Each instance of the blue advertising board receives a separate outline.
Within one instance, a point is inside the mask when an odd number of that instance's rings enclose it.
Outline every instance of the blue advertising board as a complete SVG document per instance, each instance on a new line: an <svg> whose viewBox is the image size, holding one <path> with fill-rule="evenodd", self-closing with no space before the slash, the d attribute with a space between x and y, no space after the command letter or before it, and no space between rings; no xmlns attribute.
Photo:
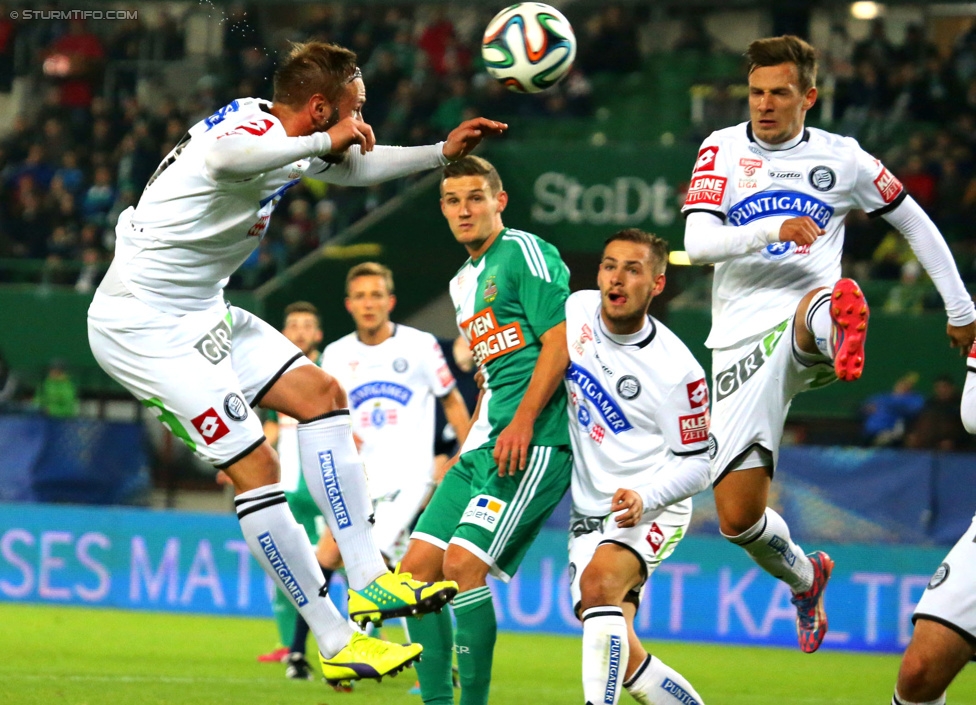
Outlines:
<svg viewBox="0 0 976 705"><path fill-rule="evenodd" d="M67 507L8 503L0 505L0 601L82 605L144 610L270 617L269 581L250 555L234 516L136 509ZM793 609L788 588L759 570L743 551L721 539L693 536L687 537L647 584L637 619L637 631L642 638L791 646L795 644ZM947 549L902 546L822 545L838 563L825 598L831 626L825 646L844 649L895 652L903 650L911 634L910 613ZM570 603L565 531L547 527L528 553L517 576L509 583L491 582L500 629L572 634L581 633Z"/></svg>

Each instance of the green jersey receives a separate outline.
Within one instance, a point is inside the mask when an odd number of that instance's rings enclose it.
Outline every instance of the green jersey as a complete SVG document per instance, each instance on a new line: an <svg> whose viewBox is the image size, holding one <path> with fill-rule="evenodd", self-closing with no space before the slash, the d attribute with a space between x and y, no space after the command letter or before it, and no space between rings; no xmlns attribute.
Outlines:
<svg viewBox="0 0 976 705"><path fill-rule="evenodd" d="M484 391L478 418L471 430L462 452L493 445L498 435L511 421L526 391L541 349L540 336L566 319L564 305L569 295L569 272L555 247L530 233L508 228L501 231L487 251L476 260L469 259L450 282L450 289L458 324L485 376ZM553 446L569 444L564 385L560 385L536 420L531 444Z"/></svg>

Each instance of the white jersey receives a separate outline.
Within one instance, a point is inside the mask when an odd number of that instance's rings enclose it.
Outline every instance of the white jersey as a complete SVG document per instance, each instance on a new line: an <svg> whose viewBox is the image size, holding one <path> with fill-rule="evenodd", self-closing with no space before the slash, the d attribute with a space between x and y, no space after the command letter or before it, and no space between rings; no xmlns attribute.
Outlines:
<svg viewBox="0 0 976 705"><path fill-rule="evenodd" d="M754 140L749 122L712 133L703 143L693 172L683 213L706 211L719 217L730 227L743 227L762 219L772 219L775 226L789 218L808 216L827 232L811 245L799 246L791 242L776 242L759 251L716 263L713 286L712 327L706 345L711 348L728 348L741 340L773 328L793 314L800 299L813 288L833 285L840 278L845 216L856 207L875 217L894 210L907 197L901 183L882 163L860 148L855 139L808 127L794 146L776 151L765 149Z"/></svg>
<svg viewBox="0 0 976 705"><path fill-rule="evenodd" d="M354 332L325 347L320 362L321 367L341 383L348 395L353 430L363 441L360 453L366 468L372 499L386 497L409 485L429 483L432 476L435 417L434 400L451 393L456 383L434 335L397 323L391 337L377 345L365 345Z"/></svg>
<svg viewBox="0 0 976 705"><path fill-rule="evenodd" d="M612 339L602 324L600 291L572 293L565 306L570 362L567 379L570 434L574 457L572 492L574 513L590 516L603 516L609 513L613 494L620 488L634 489L646 497L646 488L654 483L655 475L676 462L676 456L700 455L707 466L709 398L704 371L683 342L661 323L648 316L649 329L641 339L623 344Z"/></svg>
<svg viewBox="0 0 976 705"><path fill-rule="evenodd" d="M377 147L370 155L361 155L357 146L349 150L343 163L336 165L318 158L331 150L331 139L325 132L290 138L279 120L269 112L270 101L242 97L193 126L157 168L136 206L121 213L116 229L116 251L110 283L117 276L132 295L159 310L175 313L206 310L219 300L230 275L250 256L267 230L271 215L284 193L307 175L331 183L363 186L444 163L439 146L412 148Z"/></svg>

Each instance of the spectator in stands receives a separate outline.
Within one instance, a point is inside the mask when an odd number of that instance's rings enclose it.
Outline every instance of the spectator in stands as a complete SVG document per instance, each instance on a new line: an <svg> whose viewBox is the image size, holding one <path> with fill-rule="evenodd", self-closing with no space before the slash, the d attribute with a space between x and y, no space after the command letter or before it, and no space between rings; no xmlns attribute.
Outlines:
<svg viewBox="0 0 976 705"><path fill-rule="evenodd" d="M79 412L79 402L76 388L74 382L66 371L64 361L56 359L52 361L49 367L47 377L42 381L35 394L34 403L45 415L58 418L67 418L77 416Z"/></svg>
<svg viewBox="0 0 976 705"><path fill-rule="evenodd" d="M911 448L927 448L948 451L960 450L968 444L969 436L962 424L959 413L961 395L958 387L949 375L943 374L936 378L933 387L933 394L927 401L905 437L905 446Z"/></svg>
<svg viewBox="0 0 976 705"><path fill-rule="evenodd" d="M930 288L927 279L922 278L922 268L917 260L912 259L902 264L900 281L890 289L883 305L884 312L893 314L906 313L917 314L922 312L925 307L925 300Z"/></svg>
<svg viewBox="0 0 976 705"><path fill-rule="evenodd" d="M12 89L14 76L14 51L17 29L16 23L10 17L10 11L6 5L0 4L0 93L10 93Z"/></svg>
<svg viewBox="0 0 976 705"><path fill-rule="evenodd" d="M60 104L69 110L72 122L76 124L84 123L87 119L87 112L91 105L97 83L101 77L102 64L105 54L102 42L96 35L90 32L84 20L71 19L68 33L57 39L50 46L44 64L45 74L58 82L60 89Z"/></svg>
<svg viewBox="0 0 976 705"><path fill-rule="evenodd" d="M637 24L619 5L608 5L598 14L593 16L584 26L584 37L579 50L579 64L588 72L629 73L639 71L642 65L642 59L637 36Z"/></svg>
<svg viewBox="0 0 976 705"><path fill-rule="evenodd" d="M918 372L909 372L897 380L892 391L871 395L860 409L864 419L862 433L866 444L874 446L897 446L901 444L908 427L925 404L924 396L913 389L919 380Z"/></svg>

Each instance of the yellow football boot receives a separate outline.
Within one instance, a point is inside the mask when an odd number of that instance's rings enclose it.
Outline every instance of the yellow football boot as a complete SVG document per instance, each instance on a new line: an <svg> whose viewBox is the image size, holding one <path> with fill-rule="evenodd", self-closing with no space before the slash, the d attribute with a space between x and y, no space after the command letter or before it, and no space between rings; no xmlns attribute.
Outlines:
<svg viewBox="0 0 976 705"><path fill-rule="evenodd" d="M369 622L379 625L386 619L438 612L458 593L458 587L455 581L442 581L427 583L412 579L411 574L399 572L399 563L393 572L387 572L359 591L349 590L348 597L349 618L362 626Z"/></svg>

